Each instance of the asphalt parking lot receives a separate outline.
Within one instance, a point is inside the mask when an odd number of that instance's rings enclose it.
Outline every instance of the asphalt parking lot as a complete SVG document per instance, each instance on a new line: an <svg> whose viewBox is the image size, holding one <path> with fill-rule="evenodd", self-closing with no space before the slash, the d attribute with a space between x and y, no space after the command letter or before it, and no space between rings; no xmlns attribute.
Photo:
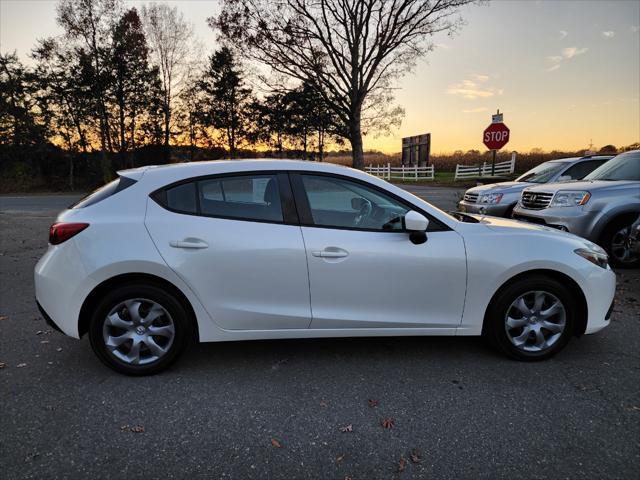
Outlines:
<svg viewBox="0 0 640 480"><path fill-rule="evenodd" d="M611 326L598 334L573 340L563 352L547 362L527 364L506 359L475 338L396 338L244 342L193 346L171 370L153 377L129 378L110 371L95 358L86 339L72 340L48 328L34 305L32 270L46 248L48 227L58 209L70 204L73 197L28 197L0 197L0 400L4 409L0 418L0 463L3 478L257 478L332 478L336 479L447 478L638 478L640 463L640 271L619 271L616 305ZM407 187L445 209L454 208L458 191L433 187Z"/></svg>

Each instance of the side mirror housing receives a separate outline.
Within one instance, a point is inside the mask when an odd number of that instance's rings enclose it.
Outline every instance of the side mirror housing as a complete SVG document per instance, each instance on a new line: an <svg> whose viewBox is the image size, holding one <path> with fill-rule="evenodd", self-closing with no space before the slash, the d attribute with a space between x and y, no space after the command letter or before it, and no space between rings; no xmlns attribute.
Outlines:
<svg viewBox="0 0 640 480"><path fill-rule="evenodd" d="M425 243L427 240L427 236L426 231L428 227L429 223L428 219L423 215L415 211L410 211L405 214L403 221L405 230L410 233L409 237L411 242L417 245Z"/></svg>
<svg viewBox="0 0 640 480"><path fill-rule="evenodd" d="M429 222L427 218L423 215L415 211L411 210L406 213L404 217L404 226L406 231L413 232L424 232L427 230Z"/></svg>

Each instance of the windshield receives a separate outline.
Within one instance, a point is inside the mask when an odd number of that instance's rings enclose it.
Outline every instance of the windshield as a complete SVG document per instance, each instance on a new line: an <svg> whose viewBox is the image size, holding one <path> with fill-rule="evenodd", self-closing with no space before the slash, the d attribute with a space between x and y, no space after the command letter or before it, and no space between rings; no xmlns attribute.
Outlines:
<svg viewBox="0 0 640 480"><path fill-rule="evenodd" d="M568 164L565 162L550 161L539 165L528 171L516 179L517 182L546 183Z"/></svg>
<svg viewBox="0 0 640 480"><path fill-rule="evenodd" d="M628 152L619 155L601 166L582 179L584 180L625 180L640 181L640 150Z"/></svg>

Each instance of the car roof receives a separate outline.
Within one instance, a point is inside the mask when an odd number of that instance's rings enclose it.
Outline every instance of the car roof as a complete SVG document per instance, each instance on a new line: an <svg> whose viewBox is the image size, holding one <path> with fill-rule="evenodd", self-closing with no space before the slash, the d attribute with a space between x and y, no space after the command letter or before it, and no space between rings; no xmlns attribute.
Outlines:
<svg viewBox="0 0 640 480"><path fill-rule="evenodd" d="M265 170L299 170L322 171L341 171L345 169L354 170L338 164L298 160L289 160L262 158L264 159L210 160L145 166L134 169L118 171L119 175L129 176L143 173L147 176L186 178L205 175L214 175L220 173Z"/></svg>

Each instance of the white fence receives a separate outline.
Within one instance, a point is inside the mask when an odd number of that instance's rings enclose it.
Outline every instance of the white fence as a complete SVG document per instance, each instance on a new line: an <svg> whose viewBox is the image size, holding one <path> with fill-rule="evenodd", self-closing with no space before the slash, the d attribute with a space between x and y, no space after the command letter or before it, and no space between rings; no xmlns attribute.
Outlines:
<svg viewBox="0 0 640 480"><path fill-rule="evenodd" d="M386 165L382 165L376 166L370 165L364 168L366 172L379 177L389 180L395 179L410 180L434 180L434 175L435 173L433 165L424 167L412 166L391 167L390 162Z"/></svg>
<svg viewBox="0 0 640 480"><path fill-rule="evenodd" d="M502 176L514 173L515 169L516 154L514 151L510 160L502 162L496 163L494 172L492 174L492 164L485 162L481 165L470 166L460 165L456 165L455 180L467 178L471 178L493 176Z"/></svg>

